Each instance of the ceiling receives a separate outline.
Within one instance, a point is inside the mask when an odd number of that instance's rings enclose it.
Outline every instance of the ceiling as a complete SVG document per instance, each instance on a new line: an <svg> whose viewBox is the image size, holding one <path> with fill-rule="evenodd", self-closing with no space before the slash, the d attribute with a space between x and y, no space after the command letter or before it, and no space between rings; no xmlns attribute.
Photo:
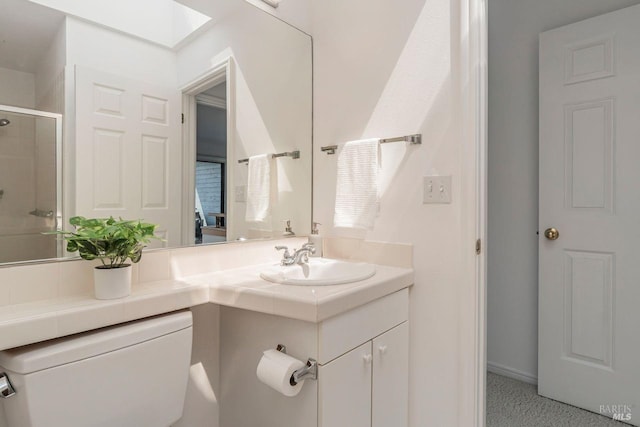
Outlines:
<svg viewBox="0 0 640 427"><path fill-rule="evenodd" d="M39 61L48 48L64 21L65 13L58 10L43 6L28 0L2 0L2 13L0 13L0 67L30 73L35 73ZM242 4L244 0L175 0L176 2L193 9L212 18L205 27L209 27L237 9Z"/></svg>

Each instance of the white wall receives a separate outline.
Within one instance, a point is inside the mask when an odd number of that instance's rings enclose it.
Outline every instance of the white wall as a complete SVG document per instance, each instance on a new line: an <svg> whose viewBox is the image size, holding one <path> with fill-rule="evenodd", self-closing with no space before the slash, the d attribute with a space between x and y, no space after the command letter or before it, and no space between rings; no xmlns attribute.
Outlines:
<svg viewBox="0 0 640 427"><path fill-rule="evenodd" d="M35 74L35 88L36 108L43 111L53 112L61 114L64 112L64 69L66 62L66 26L63 22L49 46L39 62Z"/></svg>
<svg viewBox="0 0 640 427"><path fill-rule="evenodd" d="M454 426L463 421L458 408L462 397L473 385L460 380L459 356L466 343L459 341L459 329L466 325L466 313L462 313L460 298L468 289L467 272L463 264L475 240L470 236L467 249L461 245L467 220L475 218L475 212L469 210L468 199L462 200L462 182L471 174L462 168L465 152L473 153L473 147L463 147L463 116L459 103L461 88L459 77L459 13L457 0L407 0L400 2L357 0L316 0L313 7L314 65L314 220L319 221L328 235L349 235L370 240L413 243L414 249L415 285L411 290L410 325L410 423L412 427L433 426ZM382 145L382 190L381 206L373 231L349 232L332 228L335 195L337 155L322 154L319 147L366 137L394 137L419 132L423 134L423 145L410 147L402 143ZM423 175L453 175L452 205L422 205Z"/></svg>
<svg viewBox="0 0 640 427"><path fill-rule="evenodd" d="M537 379L537 271L538 249L536 231L538 227L538 33L637 3L639 0L531 0L527 1L489 0L489 192L487 329L488 361L490 365L509 370L532 380Z"/></svg>
<svg viewBox="0 0 640 427"><path fill-rule="evenodd" d="M35 76L31 73L23 72L5 68L0 68L0 105L6 105L27 108L35 108Z"/></svg>
<svg viewBox="0 0 640 427"><path fill-rule="evenodd" d="M229 57L233 57L235 92L229 94L229 111L235 115L235 126L227 130L228 137L232 140L235 150L228 153L229 195L228 202L231 230L226 237L231 240L240 237L259 237L280 236L284 230L284 221L290 219L295 233L307 235L310 231L311 217L309 189L311 185L311 100L312 78L311 38L296 29L266 14L248 3L243 2L236 10L198 38L181 49L178 54L178 80L180 87L191 83ZM237 160L264 153L287 152L300 149L300 159L282 158L276 160L278 189L277 208L272 209L272 220L263 224L244 222L246 203L235 199L235 187L247 187L247 164L238 164Z"/></svg>
<svg viewBox="0 0 640 427"><path fill-rule="evenodd" d="M66 62L69 66L75 64L113 74L161 86L175 88L177 83L176 70L176 54L170 50L148 42L94 25L69 16L66 20Z"/></svg>

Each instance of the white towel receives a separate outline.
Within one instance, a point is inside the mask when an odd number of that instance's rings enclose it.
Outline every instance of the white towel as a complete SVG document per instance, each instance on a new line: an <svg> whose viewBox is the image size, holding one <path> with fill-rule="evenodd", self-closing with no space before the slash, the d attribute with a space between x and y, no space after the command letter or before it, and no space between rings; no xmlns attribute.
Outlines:
<svg viewBox="0 0 640 427"><path fill-rule="evenodd" d="M252 156L249 158L248 169L248 175L246 201L246 207L245 220L248 222L262 222L267 220L271 213L272 160L272 154L261 154L263 155Z"/></svg>
<svg viewBox="0 0 640 427"><path fill-rule="evenodd" d="M361 228L372 229L378 212L378 181L379 159L379 139L367 139L347 142L339 153L337 171L336 200L335 206L334 223L335 227Z"/></svg>

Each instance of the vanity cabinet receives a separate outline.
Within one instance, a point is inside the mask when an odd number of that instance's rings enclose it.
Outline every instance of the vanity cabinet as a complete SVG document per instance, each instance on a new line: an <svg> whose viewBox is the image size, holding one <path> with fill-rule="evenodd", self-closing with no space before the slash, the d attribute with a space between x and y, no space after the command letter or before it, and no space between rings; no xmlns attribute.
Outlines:
<svg viewBox="0 0 640 427"><path fill-rule="evenodd" d="M372 401L372 427L403 426L408 426L408 404L409 352L409 325L407 321L376 338L372 342L373 368Z"/></svg>
<svg viewBox="0 0 640 427"><path fill-rule="evenodd" d="M318 422L319 427L347 426L352 427L401 427L407 425L408 406L408 291L405 289L319 323Z"/></svg>
<svg viewBox="0 0 640 427"><path fill-rule="evenodd" d="M372 378L372 368L371 357L372 343L369 341L326 365L319 367L319 392L318 397L319 427L335 426L371 427L372 394L371 396Z"/></svg>
<svg viewBox="0 0 640 427"><path fill-rule="evenodd" d="M220 426L305 427L406 427L408 415L408 313L409 291L405 288L359 306L346 309L341 313L318 322L309 322L228 307L221 307L220 372L220 390L216 393L220 408ZM255 369L265 349L275 348L277 344L286 344L287 354L300 360L315 359L318 364L318 380L307 379L296 397L287 397L275 391L258 380Z"/></svg>
<svg viewBox="0 0 640 427"><path fill-rule="evenodd" d="M320 427L346 426L355 427L371 427L406 426L408 414L408 321L401 324L324 365L319 367L319 384L318 403Z"/></svg>

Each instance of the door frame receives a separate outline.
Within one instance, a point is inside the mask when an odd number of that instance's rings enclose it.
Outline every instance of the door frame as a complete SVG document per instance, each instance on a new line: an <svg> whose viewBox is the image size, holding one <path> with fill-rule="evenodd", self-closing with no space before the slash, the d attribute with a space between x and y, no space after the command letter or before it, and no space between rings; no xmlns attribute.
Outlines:
<svg viewBox="0 0 640 427"><path fill-rule="evenodd" d="M226 80L226 87L227 99L226 103L227 133L227 157L226 162L229 166L235 164L235 152L233 148L235 144L235 77L234 73L235 67L233 57L229 56L181 88L183 109L183 151L182 228L182 245L192 245L194 237L195 209L195 164L196 160L197 136L196 128L197 118L196 110L197 106L196 99L197 94ZM234 187L234 179L231 167L227 167L225 177L227 189L227 201L226 212L227 218L232 218L234 207L229 195ZM230 221L226 221L227 236L233 236L233 226Z"/></svg>
<svg viewBox="0 0 640 427"><path fill-rule="evenodd" d="M462 173L462 246L465 250L462 255L463 271L468 272L468 276L462 278L460 299L459 364L459 426L485 427L486 408L486 278L487 214L488 84L488 35L487 0L469 0L459 2L460 83L463 120L463 141L462 170L469 173ZM480 244L480 253L468 249L470 236L474 236Z"/></svg>

